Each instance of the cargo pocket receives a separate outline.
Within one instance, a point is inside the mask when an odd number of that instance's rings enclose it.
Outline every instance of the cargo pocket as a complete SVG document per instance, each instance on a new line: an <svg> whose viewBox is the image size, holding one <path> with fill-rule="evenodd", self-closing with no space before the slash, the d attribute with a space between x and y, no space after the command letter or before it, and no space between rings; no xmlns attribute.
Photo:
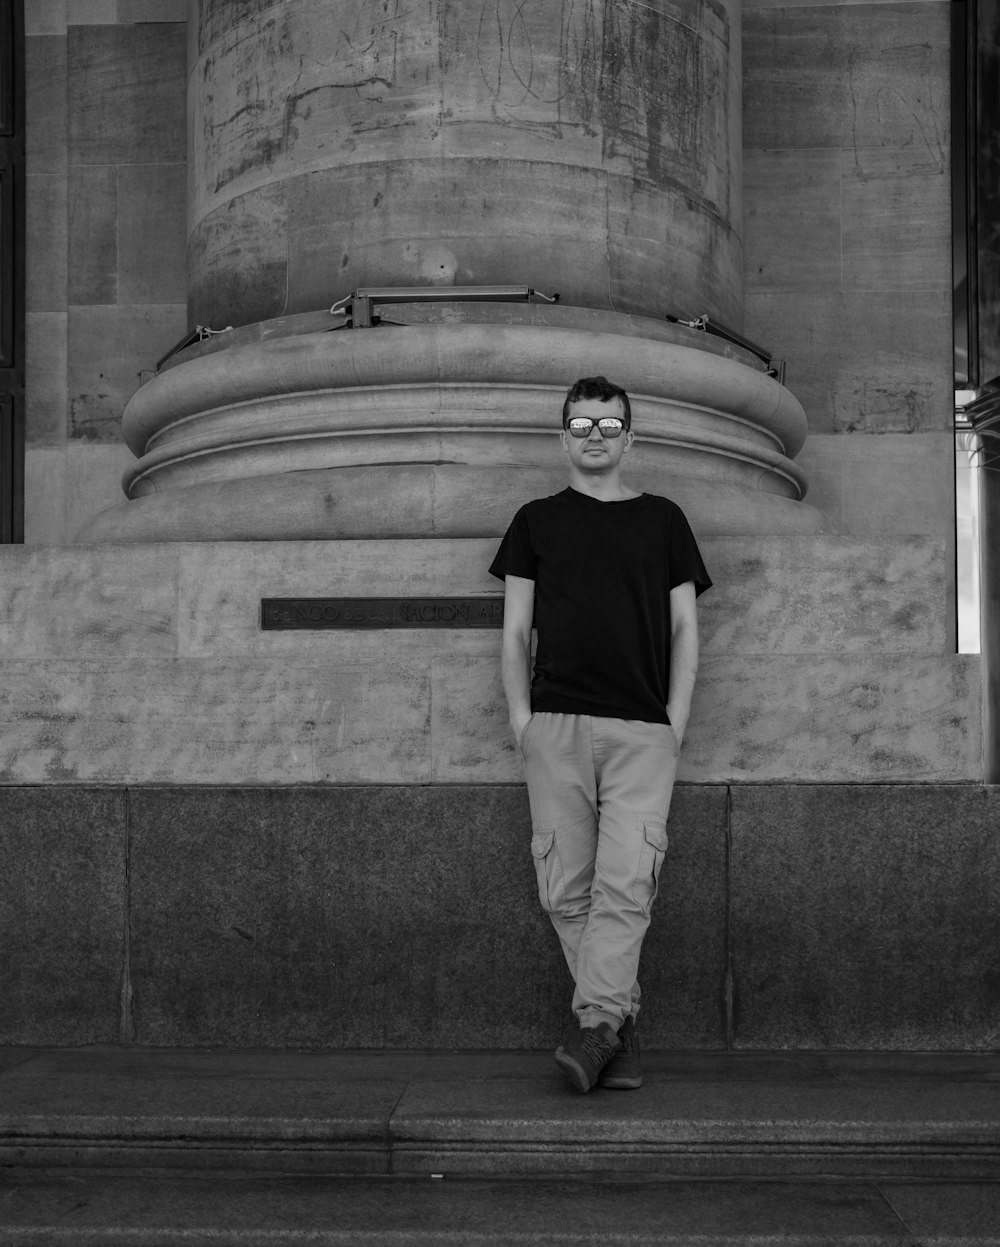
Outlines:
<svg viewBox="0 0 1000 1247"><path fill-rule="evenodd" d="M558 877L560 869L558 854L554 848L554 830L548 830L533 836L531 843L531 852L536 872L539 900L543 910L548 913L553 913L553 906L558 890Z"/></svg>
<svg viewBox="0 0 1000 1247"><path fill-rule="evenodd" d="M648 914L657 893L660 873L668 846L668 838L664 819L661 815L639 814L638 819L642 834L638 870L632 893L633 900Z"/></svg>

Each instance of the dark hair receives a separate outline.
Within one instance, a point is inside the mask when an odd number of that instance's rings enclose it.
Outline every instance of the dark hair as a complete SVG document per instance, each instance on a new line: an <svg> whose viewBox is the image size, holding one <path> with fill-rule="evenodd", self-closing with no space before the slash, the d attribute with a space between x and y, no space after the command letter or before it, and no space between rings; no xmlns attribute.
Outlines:
<svg viewBox="0 0 1000 1247"><path fill-rule="evenodd" d="M610 382L603 376L581 378L575 382L569 390L564 401L562 416L562 427L566 428L570 413L570 405L578 401L588 399L598 399L605 403L616 398L622 402L625 429L629 430L631 422L631 412L629 398L624 389Z"/></svg>

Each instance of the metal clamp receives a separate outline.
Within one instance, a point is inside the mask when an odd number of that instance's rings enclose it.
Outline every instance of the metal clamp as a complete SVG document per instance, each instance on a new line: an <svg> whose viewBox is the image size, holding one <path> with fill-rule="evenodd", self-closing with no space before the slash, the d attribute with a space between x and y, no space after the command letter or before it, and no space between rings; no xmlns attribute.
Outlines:
<svg viewBox="0 0 1000 1247"><path fill-rule="evenodd" d="M706 314L697 317L693 320L686 320L667 314L665 319L671 323L680 324L690 328L717 336L752 353L764 363L768 375L774 377L780 384L784 384L785 372L785 361L774 358L769 350L755 343Z"/></svg>
<svg viewBox="0 0 1000 1247"><path fill-rule="evenodd" d="M330 306L330 314L347 317L347 326L354 328L366 328L378 323L378 318L373 315L373 308L379 305L425 302L531 302L534 298L550 304L559 301L559 294L547 295L526 286L445 286L439 287L384 287L360 288Z"/></svg>

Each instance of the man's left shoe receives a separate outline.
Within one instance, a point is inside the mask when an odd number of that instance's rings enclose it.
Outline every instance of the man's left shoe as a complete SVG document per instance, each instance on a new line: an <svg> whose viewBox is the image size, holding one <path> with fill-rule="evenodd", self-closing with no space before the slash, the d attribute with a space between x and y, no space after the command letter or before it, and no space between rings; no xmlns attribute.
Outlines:
<svg viewBox="0 0 1000 1247"><path fill-rule="evenodd" d="M612 1026L605 1022L596 1027L577 1027L556 1050L555 1059L576 1089L581 1092L588 1092L596 1083L601 1072L622 1048L622 1044Z"/></svg>
<svg viewBox="0 0 1000 1247"><path fill-rule="evenodd" d="M602 1071L598 1079L598 1085L603 1088L620 1089L638 1089L642 1084L640 1047L633 1017L628 1016L617 1034L622 1044L622 1050L612 1058Z"/></svg>

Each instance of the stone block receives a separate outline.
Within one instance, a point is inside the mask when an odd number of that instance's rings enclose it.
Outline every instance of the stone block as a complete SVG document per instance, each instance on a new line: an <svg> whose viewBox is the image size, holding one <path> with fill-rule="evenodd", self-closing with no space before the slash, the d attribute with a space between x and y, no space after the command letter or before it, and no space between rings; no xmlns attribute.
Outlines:
<svg viewBox="0 0 1000 1247"><path fill-rule="evenodd" d="M840 205L843 233L843 289L853 291L950 291L952 284L951 187L949 154L940 137L932 147L921 146L841 152L842 181Z"/></svg>
<svg viewBox="0 0 1000 1247"><path fill-rule="evenodd" d="M981 664L977 655L858 654L761 656L749 663L742 657L706 658L701 666L679 770L680 779L702 782L724 780L857 783L884 782L974 782L982 779Z"/></svg>
<svg viewBox="0 0 1000 1247"><path fill-rule="evenodd" d="M735 984L735 1042L740 1048L953 1049L997 1048L1000 1036L995 1005L999 986L995 953L1000 930L996 898L1000 881L1000 790L973 786L789 786L736 787L731 792L730 928Z"/></svg>
<svg viewBox="0 0 1000 1247"><path fill-rule="evenodd" d="M756 1182L653 1181L621 1175L606 1179L534 1176L525 1182L479 1176L453 1181L428 1181L426 1171L415 1177L358 1176L342 1183L323 1176L261 1174L252 1181L162 1174L99 1173L86 1176L20 1170L8 1177L10 1198L0 1207L0 1236L14 1242L114 1241L120 1226L134 1227L133 1237L140 1242L201 1237L219 1243L258 1239L276 1244L305 1238L320 1247L342 1247L378 1238L402 1247L431 1241L522 1244L547 1242L576 1247L595 1241L621 1242L623 1225L634 1242L655 1242L667 1247L693 1243L782 1242L799 1247L815 1242L862 1243L876 1247L909 1247L914 1241L878 1189L871 1182ZM961 1186L943 1198L951 1209L961 1208ZM984 1208L994 1206L989 1194L966 1196ZM996 1239L992 1235L975 1238L976 1247L994 1247ZM530 1088L526 1088L523 1102L531 1119ZM532 1159L542 1163L546 1153L532 1150ZM934 1240L951 1247L962 1239Z"/></svg>
<svg viewBox="0 0 1000 1247"><path fill-rule="evenodd" d="M95 1153L110 1165L168 1167L184 1163L184 1150L199 1169L277 1167L336 1172L388 1172L389 1150L385 1123L407 1082L390 1076L345 1080L318 1054L294 1054L288 1062L255 1054L221 1054L210 1052L151 1053L119 1048L112 1052L45 1052L2 1080L4 1134L18 1138L21 1152L34 1158L50 1149L60 1155L59 1163L93 1163Z"/></svg>
<svg viewBox="0 0 1000 1247"><path fill-rule="evenodd" d="M699 630L702 654L806 654L900 652L943 654L946 650L947 575L945 541L921 537L861 541L842 538L715 538L700 544L715 585L699 601Z"/></svg>
<svg viewBox="0 0 1000 1247"><path fill-rule="evenodd" d="M124 471L132 460L131 454L123 444L115 442L98 443L75 440L67 443L66 528L66 540L72 542L80 529L95 513L119 503L123 496L121 482ZM135 587L141 586L138 578ZM143 574L137 569L137 577Z"/></svg>
<svg viewBox="0 0 1000 1247"><path fill-rule="evenodd" d="M511 263L539 290L558 293L569 304L594 302L586 293L595 272L608 272L606 178L593 171L552 163L533 166L530 176L515 179L503 161L456 159L454 170L446 180L440 178L440 161L393 160L323 170L296 178L290 188L288 244L289 313L326 306L359 285L398 285L400 272L423 284L506 284L512 280ZM436 221L434 231L427 233L427 215ZM553 221L562 223L558 237L553 235Z"/></svg>
<svg viewBox="0 0 1000 1247"><path fill-rule="evenodd" d="M903 1224L922 1242L947 1244L983 1244L987 1247L997 1236L997 1228L1000 1224L1000 1185L992 1182L978 1183L923 1182L918 1184L880 1184L881 1192Z"/></svg>
<svg viewBox="0 0 1000 1247"><path fill-rule="evenodd" d="M119 259L119 170L117 165L74 165L69 174L68 225L68 302L73 305L115 305L118 300Z"/></svg>
<svg viewBox="0 0 1000 1247"><path fill-rule="evenodd" d="M152 151L164 163L184 162L186 155L186 54L184 25L177 23L147 23L132 25L71 25L68 30L69 60L69 147L73 164L146 164Z"/></svg>
<svg viewBox="0 0 1000 1247"><path fill-rule="evenodd" d="M0 993L0 1042L7 1045L112 1043L118 1038L120 981L123 969L125 805L122 793L95 789L0 788L0 856L5 864L0 874L0 945L3 949L2 989Z"/></svg>
<svg viewBox="0 0 1000 1247"><path fill-rule="evenodd" d="M0 551L3 590L0 596L0 650L24 658L114 656L172 656L176 651L175 602L177 571L177 552L168 546L118 549L113 563L99 550L87 548L34 549L9 545Z"/></svg>
<svg viewBox="0 0 1000 1247"><path fill-rule="evenodd" d="M141 1043L369 1047L547 1047L566 1023L572 987L553 931L537 905L526 795L521 787L405 787L280 790L143 790L132 793L132 944L137 1036ZM656 1045L721 1045L725 793L721 790L691 790L679 795L671 823L674 851L644 956L650 1008L649 1043Z"/></svg>
<svg viewBox="0 0 1000 1247"><path fill-rule="evenodd" d="M70 437L93 441L121 442L121 413L128 399L139 386L141 371L154 369L157 362L186 332L186 310L183 304L164 304L111 307L72 307L69 312L69 348L68 371Z"/></svg>
<svg viewBox="0 0 1000 1247"><path fill-rule="evenodd" d="M940 122L949 97L950 5L917 0L911 3L798 6L750 9L745 15L743 33L743 95L744 143L749 149L914 147L927 150L946 167L948 138Z"/></svg>
<svg viewBox="0 0 1000 1247"><path fill-rule="evenodd" d="M27 179L27 197L25 259L26 264L25 307L28 312L64 312L66 308L67 282L67 181L64 175L29 175Z"/></svg>
<svg viewBox="0 0 1000 1247"><path fill-rule="evenodd" d="M117 20L121 23L184 23L187 19L187 0L117 0Z"/></svg>
<svg viewBox="0 0 1000 1247"><path fill-rule="evenodd" d="M222 782L329 783L364 781L427 782L431 773L429 674L384 660L378 665L289 664L286 660L206 662L145 657L141 659L43 659L5 662L0 683L0 782L81 782L214 783Z"/></svg>
<svg viewBox="0 0 1000 1247"><path fill-rule="evenodd" d="M555 1080L416 1080L405 1089L389 1124L395 1172L546 1172L600 1170L669 1174L699 1172L708 1178L731 1172L726 1163L741 1153L741 1175L789 1177L835 1169L839 1176L885 1174L885 1167L923 1149L954 1155L965 1145L989 1147L994 1135L1000 1095L996 1086L957 1083L924 1087L895 1084L839 1085L832 1081L724 1083L651 1079L635 1097L596 1095L582 1103ZM748 1241L745 1224L741 1234L722 1242ZM798 1247L810 1240L792 1238ZM892 1211L883 1207L887 1225Z"/></svg>
<svg viewBox="0 0 1000 1247"><path fill-rule="evenodd" d="M810 437L798 460L810 480L809 500L832 516L841 531L858 537L901 536L920 533L944 538L951 549L954 520L954 435L944 432L915 435L899 434L874 437L863 435L822 434Z"/></svg>
<svg viewBox="0 0 1000 1247"><path fill-rule="evenodd" d="M67 421L67 312L28 312L25 317L25 440L28 445L51 445L65 442Z"/></svg>
<svg viewBox="0 0 1000 1247"><path fill-rule="evenodd" d="M65 492L66 478L66 446L25 446L25 545L32 546L59 545L67 541Z"/></svg>
<svg viewBox="0 0 1000 1247"><path fill-rule="evenodd" d="M917 536L896 539L798 538L708 538L699 543L716 585L698 603L703 654L836 653L880 650L938 654L946 650L946 546L943 539ZM181 566L178 607L181 655L194 656L247 654L376 659L386 644L386 634L375 631L263 632L260 627L261 597L416 597L441 594L502 599L504 586L486 571L499 542L485 539L192 543L178 544ZM431 657L499 657L499 630L401 630L392 634L393 652Z"/></svg>
<svg viewBox="0 0 1000 1247"><path fill-rule="evenodd" d="M841 157L838 149L764 151L747 148L743 155L744 181L744 271L746 290L836 291L841 287L841 230L840 203ZM789 369L795 368L795 359L788 358ZM771 347L780 358L782 351L775 346Z"/></svg>
<svg viewBox="0 0 1000 1247"><path fill-rule="evenodd" d="M63 34L41 34L25 37L25 115L26 119L25 154L26 164L33 175L65 175L67 168L67 37Z"/></svg>
<svg viewBox="0 0 1000 1247"><path fill-rule="evenodd" d="M789 365L786 383L805 408L811 433L845 432L904 433L947 430L951 426L953 403L951 298L947 293L929 291L901 306L900 293L890 291L846 293L748 290L746 298L746 333L754 340L763 342Z"/></svg>
<svg viewBox="0 0 1000 1247"><path fill-rule="evenodd" d="M499 630L398 630L390 635L376 631L298 632L262 632L260 625L260 602L262 597L382 597L436 595L503 598L503 585L486 571L499 543L491 539L396 541L395 540L193 543L179 544L180 576L178 591L179 652L184 656L253 655L378 662L390 638L393 654L434 657L457 653L487 654L499 659Z"/></svg>
<svg viewBox="0 0 1000 1247"><path fill-rule="evenodd" d="M183 303L187 296L186 267L186 167L183 163L122 166L119 172L119 302L132 304Z"/></svg>
<svg viewBox="0 0 1000 1247"><path fill-rule="evenodd" d="M285 311L288 291L288 185L281 182L250 190L220 206L195 224L188 241L190 321L218 328L278 317ZM327 252L321 261L325 272L335 254L337 264L342 264L342 251L336 238L327 238ZM331 287L323 297L326 308L341 294L349 293L349 288L342 283Z"/></svg>
<svg viewBox="0 0 1000 1247"><path fill-rule="evenodd" d="M66 0L70 6L68 16L70 25L88 26L93 25L108 25L116 23L119 18L117 12L119 0Z"/></svg>
<svg viewBox="0 0 1000 1247"><path fill-rule="evenodd" d="M68 0L34 0L34 3L27 7L24 17L24 30L26 36L47 35L66 35Z"/></svg>

